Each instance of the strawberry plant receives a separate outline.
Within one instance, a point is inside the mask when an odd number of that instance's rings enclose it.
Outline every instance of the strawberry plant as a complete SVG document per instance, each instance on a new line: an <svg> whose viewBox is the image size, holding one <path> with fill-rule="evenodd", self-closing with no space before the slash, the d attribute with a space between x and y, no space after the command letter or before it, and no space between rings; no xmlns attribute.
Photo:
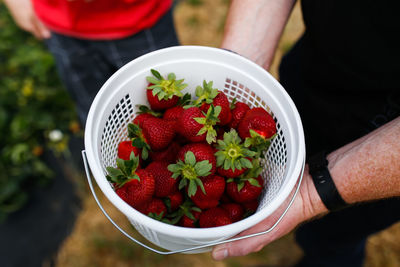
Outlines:
<svg viewBox="0 0 400 267"><path fill-rule="evenodd" d="M71 134L80 132L79 124L76 119L75 111L67 93L62 87L58 78L52 56L48 53L42 42L38 41L33 37L17 28L8 13L4 5L0 5L0 69L0 220L4 220L9 214L22 208L27 202L32 191L38 186L42 186L51 181L53 172L44 159L44 155L52 151L59 155L66 155L68 140Z"/></svg>

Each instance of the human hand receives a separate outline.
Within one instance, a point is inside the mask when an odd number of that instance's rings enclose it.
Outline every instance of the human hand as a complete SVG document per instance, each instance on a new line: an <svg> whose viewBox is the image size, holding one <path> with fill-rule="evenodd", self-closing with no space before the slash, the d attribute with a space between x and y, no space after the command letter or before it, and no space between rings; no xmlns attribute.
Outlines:
<svg viewBox="0 0 400 267"><path fill-rule="evenodd" d="M326 207L323 204L308 173L308 167L306 166L302 183L299 191L292 205L280 223L269 233L254 237L248 238L241 240L227 243L216 246L212 251L212 255L215 260L222 260L228 257L243 256L253 252L257 252L273 241L285 235L294 229L299 224L327 211ZM286 208L288 203L286 202L281 205L276 212L253 227L238 235L241 236L261 232L270 228L278 219Z"/></svg>
<svg viewBox="0 0 400 267"><path fill-rule="evenodd" d="M45 39L50 38L51 33L45 25L39 20L34 11L30 0L4 0L4 2L7 6L16 24L22 29L34 35L38 39Z"/></svg>

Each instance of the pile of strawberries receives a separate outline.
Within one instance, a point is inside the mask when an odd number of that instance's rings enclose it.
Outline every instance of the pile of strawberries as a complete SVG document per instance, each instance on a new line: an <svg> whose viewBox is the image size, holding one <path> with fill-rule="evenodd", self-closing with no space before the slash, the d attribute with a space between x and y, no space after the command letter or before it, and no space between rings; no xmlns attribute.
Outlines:
<svg viewBox="0 0 400 267"><path fill-rule="evenodd" d="M190 94L183 95L182 91L186 86L183 79L177 80L175 74L171 72L165 79L158 71L151 69L152 76L146 77L149 84L146 90L149 107L140 105L138 114L128 126L128 134L129 140L120 142L118 148L117 168L107 167L107 179L112 183L117 194L132 207L154 219L167 223L187 227L213 227L225 225L238 221L255 212L259 204L259 197L262 191L264 182L260 174L262 170L261 159L276 134L276 123L270 114L264 109L259 107L251 108L245 103L234 100L230 102L224 93L213 87L213 82L204 81L202 86L197 86L194 100Z"/></svg>

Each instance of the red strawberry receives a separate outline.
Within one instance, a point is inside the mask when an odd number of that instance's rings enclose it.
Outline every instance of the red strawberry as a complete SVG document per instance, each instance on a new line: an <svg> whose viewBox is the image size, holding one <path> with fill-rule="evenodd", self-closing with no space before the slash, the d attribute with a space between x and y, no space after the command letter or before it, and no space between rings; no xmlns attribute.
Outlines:
<svg viewBox="0 0 400 267"><path fill-rule="evenodd" d="M216 140L217 133L214 127L218 121L217 117L221 109L221 107L215 108L211 105L206 114L201 111L198 107L191 107L184 110L180 117L178 121L178 132L190 142L201 142L206 141L209 143L215 142Z"/></svg>
<svg viewBox="0 0 400 267"><path fill-rule="evenodd" d="M254 178L250 178L242 179L238 182L228 180L226 189L228 194L235 202L240 203L251 202L257 199L261 193L263 188L263 180L261 176Z"/></svg>
<svg viewBox="0 0 400 267"><path fill-rule="evenodd" d="M217 151L215 155L217 159L217 170L218 174L228 178L234 178L239 176L245 172L248 168L252 168L253 166L251 162L252 158L256 156L257 153L246 148L242 142L235 129L231 129L230 132L225 132L223 140L218 140Z"/></svg>
<svg viewBox="0 0 400 267"><path fill-rule="evenodd" d="M164 199L164 203L165 203L169 212L176 211L183 202L183 193L182 195L181 191L177 190L172 194L168 196Z"/></svg>
<svg viewBox="0 0 400 267"><path fill-rule="evenodd" d="M242 102L239 102L233 101L231 105L232 120L231 121L229 124L229 127L232 128L236 129L238 126L240 122L244 117L247 111L250 110L250 107L246 104Z"/></svg>
<svg viewBox="0 0 400 267"><path fill-rule="evenodd" d="M161 161L165 162L170 163L176 162L176 158L179 151L180 151L181 147L178 142L174 141L172 141L170 145L164 150L160 151L151 151L150 150L149 155L152 161Z"/></svg>
<svg viewBox="0 0 400 267"><path fill-rule="evenodd" d="M129 160L117 159L117 164L118 168L108 167L106 168L108 172L107 179L111 182L116 186L116 193L126 202L133 207L137 209L141 209L146 204L150 201L153 196L155 187L155 181L152 175L147 171L143 169L136 170L139 164L139 157L135 157Z"/></svg>
<svg viewBox="0 0 400 267"><path fill-rule="evenodd" d="M162 119L156 118L149 118L143 122L142 129L143 135L147 143L153 151L159 151L165 149L171 142L175 135L174 126Z"/></svg>
<svg viewBox="0 0 400 267"><path fill-rule="evenodd" d="M186 227L197 227L197 221L201 212L201 210L193 204L190 200L186 200L185 202L181 204L175 212L169 214L168 217L168 222L175 225L175 224L179 223L179 225Z"/></svg>
<svg viewBox="0 0 400 267"><path fill-rule="evenodd" d="M120 158L124 160L129 160L130 158L131 152L134 152L135 157L136 156L140 156L140 149L136 147L132 146L132 141L123 141L119 143L118 147L118 151L117 155L119 159Z"/></svg>
<svg viewBox="0 0 400 267"><path fill-rule="evenodd" d="M208 175L214 174L216 170L216 159L214 155L214 150L211 146L206 143L191 143L186 145L181 148L177 155L177 159L183 161L185 161L185 156L188 151L190 151L194 154L196 162L200 162L206 160L211 164L210 174Z"/></svg>
<svg viewBox="0 0 400 267"><path fill-rule="evenodd" d="M149 102L151 109L157 111L161 111L174 106L178 103L179 99L184 95L180 92L188 85L183 83L183 79L177 81L174 73L168 74L168 78L164 79L158 71L151 69L152 76L145 77L150 84L147 88L147 98Z"/></svg>
<svg viewBox="0 0 400 267"><path fill-rule="evenodd" d="M168 165L168 169L173 173L172 177L175 178L181 177L181 180L179 184L179 190L183 189L183 188L187 187L188 192L188 196L191 197L196 194L198 186L205 192L201 178L211 175L210 171L212 168L212 164L208 160L196 161L196 158L193 152L189 151L185 153L184 161L180 160L175 164Z"/></svg>
<svg viewBox="0 0 400 267"><path fill-rule="evenodd" d="M162 114L154 111L144 105L137 105L137 106L139 110L140 111L136 112L138 114L133 121L133 122L141 127L143 122L148 118L161 117Z"/></svg>
<svg viewBox="0 0 400 267"><path fill-rule="evenodd" d="M149 216L150 217L157 220L162 220L160 219L164 218L167 213L167 209L166 206L162 200L158 198L154 198L142 209L142 213Z"/></svg>
<svg viewBox="0 0 400 267"><path fill-rule="evenodd" d="M243 139L249 138L254 136L251 135L251 129L263 138L267 139L273 136L276 132L276 124L272 116L266 111L262 108L254 108L249 110L239 124L238 127L239 136Z"/></svg>
<svg viewBox="0 0 400 267"><path fill-rule="evenodd" d="M232 222L236 222L242 219L244 214L244 209L240 204L234 203L225 203L220 206L220 207L227 211Z"/></svg>
<svg viewBox="0 0 400 267"><path fill-rule="evenodd" d="M227 211L219 207L215 207L204 211L200 214L199 224L201 228L206 228L222 226L227 225L232 223L232 220L231 220Z"/></svg>
<svg viewBox="0 0 400 267"><path fill-rule="evenodd" d="M192 216L190 217L186 216L188 215L183 215L181 220L178 224L184 227L196 228L197 227L197 223L200 217L201 212L196 211L192 211Z"/></svg>
<svg viewBox="0 0 400 267"><path fill-rule="evenodd" d="M242 203L242 205L245 209L246 213L250 214L255 213L259 205L259 200L257 199L255 200L254 200L250 202L248 202Z"/></svg>
<svg viewBox="0 0 400 267"><path fill-rule="evenodd" d="M170 108L165 111L163 117L163 119L168 121L173 124L174 124L175 128L176 131L179 118L183 112L184 110L185 109L181 106L176 106L171 108Z"/></svg>
<svg viewBox="0 0 400 267"><path fill-rule="evenodd" d="M156 197L165 197L172 194L173 193L178 189L177 187L178 179L174 178L171 177L173 173L168 170L168 164L167 162L163 162L153 161L155 162L151 162L146 168L146 172L147 171L152 174L155 180L155 191L154 193Z"/></svg>
<svg viewBox="0 0 400 267"><path fill-rule="evenodd" d="M213 82L211 81L207 83L204 79L203 83L203 87L199 86L196 89L196 95L198 98L194 103L195 105L200 106L200 108L203 112L207 112L211 103L215 107L220 106L221 110L218 116L219 120L218 125L226 125L230 122L232 118L229 100L228 99L224 92L217 90L219 89L212 88Z"/></svg>
<svg viewBox="0 0 400 267"><path fill-rule="evenodd" d="M215 207L219 204L219 201L223 194L225 189L225 180L223 177L216 175L209 175L209 176L201 178L202 185L201 190L197 190L195 194L193 195L190 194L190 187L187 188L188 194L189 196L195 204L197 206L202 209L206 209L210 208Z"/></svg>
<svg viewBox="0 0 400 267"><path fill-rule="evenodd" d="M134 118L133 123L136 124L141 127L143 124L143 122L149 118L155 118L155 116L151 114L147 113L143 113L138 115Z"/></svg>

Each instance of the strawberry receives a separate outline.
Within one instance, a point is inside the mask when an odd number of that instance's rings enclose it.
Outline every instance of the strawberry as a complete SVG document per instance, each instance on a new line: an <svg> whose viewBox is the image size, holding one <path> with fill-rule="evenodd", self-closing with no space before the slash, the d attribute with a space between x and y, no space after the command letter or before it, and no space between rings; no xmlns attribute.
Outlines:
<svg viewBox="0 0 400 267"><path fill-rule="evenodd" d="M225 203L220 205L220 207L227 211L232 222L236 222L242 219L244 214L244 209L240 204L234 203Z"/></svg>
<svg viewBox="0 0 400 267"><path fill-rule="evenodd" d="M221 107L214 107L212 104L206 113L202 112L198 107L190 107L184 110L179 118L177 128L178 126L178 132L190 142L201 142L206 141L209 143L215 142L216 140L217 133L214 127L218 121L217 117L221 110Z"/></svg>
<svg viewBox="0 0 400 267"><path fill-rule="evenodd" d="M150 151L149 154L151 160L154 161L161 161L165 162L170 163L176 162L176 158L179 151L180 151L181 147L178 142L174 141L172 141L170 145L165 149L161 151Z"/></svg>
<svg viewBox="0 0 400 267"><path fill-rule="evenodd" d="M247 111L245 115L239 124L238 127L239 136L244 139L251 137L251 129L265 139L272 137L276 132L276 124L274 120L270 114L262 108L254 108Z"/></svg>
<svg viewBox="0 0 400 267"><path fill-rule="evenodd" d="M164 112L163 119L173 124L174 124L174 129L177 130L178 121L181 114L183 113L184 109L182 106L175 106L173 107L168 109Z"/></svg>
<svg viewBox="0 0 400 267"><path fill-rule="evenodd" d="M158 71L151 69L152 76L145 77L150 84L147 88L147 98L149 102L151 109L157 111L161 111L174 106L178 103L180 97L184 96L181 91L188 85L183 83L183 79L177 81L174 73L169 73L167 79L164 79Z"/></svg>
<svg viewBox="0 0 400 267"><path fill-rule="evenodd" d="M172 177L173 173L168 170L168 164L167 162L163 162L153 161L146 167L146 171L147 171L152 174L155 180L155 190L154 195L157 197L165 197L177 191L177 187L178 179Z"/></svg>
<svg viewBox="0 0 400 267"><path fill-rule="evenodd" d="M233 200L238 203L242 203L251 202L257 199L261 193L263 188L263 180L260 174L262 170L257 160L254 161L254 167L247 172L243 175L239 177L235 178L231 178L227 180L227 184L226 191L229 196Z"/></svg>
<svg viewBox="0 0 400 267"><path fill-rule="evenodd" d="M147 141L139 124L133 123L129 123L128 126L128 137L131 138L133 146L139 148L141 151L141 157L144 161L148 158L148 154L150 149L150 147Z"/></svg>
<svg viewBox="0 0 400 267"><path fill-rule="evenodd" d="M252 168L251 158L255 156L257 153L246 148L242 142L235 129L231 129L230 132L225 132L224 135L223 140L217 140L218 145L216 147L217 151L215 154L217 161L217 170L218 174L228 178L232 178L237 177L244 173L248 168Z"/></svg>
<svg viewBox="0 0 400 267"><path fill-rule="evenodd" d="M131 152L133 152L135 156L140 156L140 149L136 147L132 146L132 141L123 141L118 144L117 154L118 158L120 158L124 160L129 160L130 158Z"/></svg>
<svg viewBox="0 0 400 267"><path fill-rule="evenodd" d="M198 227L198 221L201 214L201 209L200 211L196 210L192 210L191 212L184 215L182 217L179 223L181 226L186 227L194 228Z"/></svg>
<svg viewBox="0 0 400 267"><path fill-rule="evenodd" d="M172 212L178 209L179 207L183 202L183 195L181 191L177 190L172 194L164 198L164 202L167 207L168 211L168 212Z"/></svg>
<svg viewBox="0 0 400 267"><path fill-rule="evenodd" d="M195 94L199 98L193 103L200 108L203 112L207 112L211 104L215 107L219 106L221 107L221 111L218 116L219 121L218 125L227 125L231 121L232 117L229 101L227 97L224 92L217 90L219 89L212 88L213 82L211 81L207 83L204 79L203 83L203 87L197 86Z"/></svg>
<svg viewBox="0 0 400 267"><path fill-rule="evenodd" d="M219 201L223 194L225 190L225 180L223 177L216 175L209 175L209 176L201 178L202 185L201 190L197 190L194 195L190 195L190 189L188 186L187 191L189 196L196 206L202 209L206 209L210 208L215 207L219 204Z"/></svg>
<svg viewBox="0 0 400 267"><path fill-rule="evenodd" d="M152 175L147 171L143 169L137 169L139 162L139 157L131 153L131 156L129 160L125 160L117 158L117 168L109 167L106 168L108 173L106 177L111 182L115 185L116 189L115 190L118 196L131 206L137 209L141 209L146 204L150 201L153 196L155 187L155 181Z"/></svg>
<svg viewBox="0 0 400 267"><path fill-rule="evenodd" d="M236 129L248 110L250 110L250 107L246 104L242 102L236 102L236 99L234 99L231 104L231 107L232 119L229 124L228 124L230 128L232 128Z"/></svg>
<svg viewBox="0 0 400 267"><path fill-rule="evenodd" d="M179 190L183 189L184 187L188 187L188 193L189 197L193 196L197 191L197 187L199 187L204 191L203 184L201 178L211 175L210 171L212 168L212 164L207 160L198 161L192 151L187 151L184 156L184 160L183 161L179 159L176 164L172 164L168 165L168 170L174 173L172 176L174 178L182 177L179 184Z"/></svg>
<svg viewBox="0 0 400 267"><path fill-rule="evenodd" d="M153 198L149 203L145 205L145 207L140 211L144 214L152 218L160 221L167 213L167 208L163 201L161 199L157 198Z"/></svg>
<svg viewBox="0 0 400 267"><path fill-rule="evenodd" d="M211 164L210 174L214 174L216 170L216 159L214 155L214 149L209 144L205 143L191 143L182 147L180 151L179 151L177 155L177 159L183 161L185 160L185 156L188 151L190 151L194 154L196 162L197 161L198 162L206 160Z"/></svg>
<svg viewBox="0 0 400 267"><path fill-rule="evenodd" d="M245 214L244 217L247 217L246 214L249 215L255 213L259 205L259 203L258 199L248 202L246 202L242 203L242 207L243 206L245 210Z"/></svg>
<svg viewBox="0 0 400 267"><path fill-rule="evenodd" d="M142 128L142 132L146 142L150 147L154 151L159 151L165 149L171 142L175 135L174 126L162 119L156 118L149 118L143 122Z"/></svg>
<svg viewBox="0 0 400 267"><path fill-rule="evenodd" d="M133 122L141 127L143 122L148 118L161 117L162 114L151 110L151 109L144 105L137 105L139 111L135 113L138 114L134 119Z"/></svg>
<svg viewBox="0 0 400 267"><path fill-rule="evenodd" d="M262 108L253 108L247 111L246 114L239 124L238 129L239 136L243 139L245 139L244 145L254 151L256 151L259 157L265 157L263 152L267 150L270 145L272 140L276 135L276 124L274 120L270 114Z"/></svg>
<svg viewBox="0 0 400 267"><path fill-rule="evenodd" d="M141 127L143 124L143 122L149 118L155 118L155 116L151 114L147 113L142 113L144 114L139 114L134 118L133 123Z"/></svg>
<svg viewBox="0 0 400 267"><path fill-rule="evenodd" d="M219 207L215 207L204 211L200 214L199 223L200 227L203 228L215 227L227 225L232 223L232 220L231 220L227 211Z"/></svg>

